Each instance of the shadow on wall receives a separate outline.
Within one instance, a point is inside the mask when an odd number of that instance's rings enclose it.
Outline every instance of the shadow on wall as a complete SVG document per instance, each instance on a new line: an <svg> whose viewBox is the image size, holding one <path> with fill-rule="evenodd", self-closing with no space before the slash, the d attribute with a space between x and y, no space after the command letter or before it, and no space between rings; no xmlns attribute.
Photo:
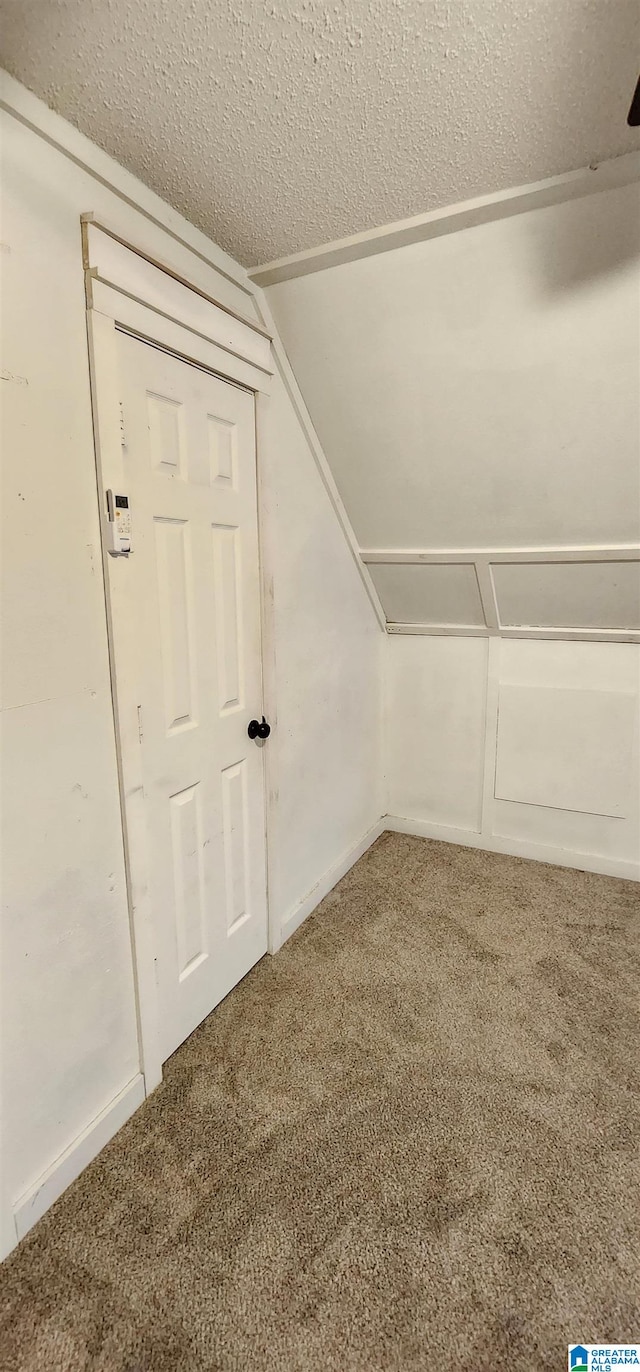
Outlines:
<svg viewBox="0 0 640 1372"><path fill-rule="evenodd" d="M560 213L553 210L539 213L533 247L536 255L536 272L542 289L555 296L563 291L579 289L615 273L628 271L635 263L640 273L640 187L636 184L608 193L598 193L589 197L565 203ZM640 274L635 286L640 296Z"/></svg>
<svg viewBox="0 0 640 1372"><path fill-rule="evenodd" d="M640 8L636 0L621 0L613 7L604 0L584 0L584 6L566 6L565 56L570 62L572 53L583 74L587 70L589 81L585 110L587 120L604 104L615 111L607 147L598 144L597 124L588 138L594 164L640 147L640 129L630 129L626 121L638 76L638 52L640 45ZM640 262L640 188L636 185L606 198L612 212L605 216L597 207L599 195L567 205L565 215L540 215L539 274L541 286L553 293L578 288L594 279L622 270L634 261ZM562 90L558 88L560 66L541 77L545 88L537 91L546 128L557 126L559 146L562 146L563 127L569 113L566 92L572 89L572 78L566 77ZM585 65L585 41L598 37ZM590 33L586 32L589 17L594 25Z"/></svg>

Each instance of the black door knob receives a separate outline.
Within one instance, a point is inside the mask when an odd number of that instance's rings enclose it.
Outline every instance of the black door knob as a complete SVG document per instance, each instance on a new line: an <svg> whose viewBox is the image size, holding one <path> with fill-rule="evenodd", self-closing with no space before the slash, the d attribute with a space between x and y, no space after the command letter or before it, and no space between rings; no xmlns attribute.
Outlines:
<svg viewBox="0 0 640 1372"><path fill-rule="evenodd" d="M271 729L263 714L261 722L254 719L250 721L247 732L250 739L260 738L265 739L269 737Z"/></svg>

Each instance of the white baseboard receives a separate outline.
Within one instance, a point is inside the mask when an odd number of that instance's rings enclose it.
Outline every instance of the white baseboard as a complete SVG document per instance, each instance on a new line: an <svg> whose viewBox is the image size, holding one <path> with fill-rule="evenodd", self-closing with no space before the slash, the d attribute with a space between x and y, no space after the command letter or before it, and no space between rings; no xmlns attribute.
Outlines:
<svg viewBox="0 0 640 1372"><path fill-rule="evenodd" d="M5 1195L0 1200L0 1263L4 1260L15 1247L18 1241L12 1207Z"/></svg>
<svg viewBox="0 0 640 1372"><path fill-rule="evenodd" d="M381 817L363 836L333 867L329 869L312 889L291 911L282 921L279 948L293 934L308 916L384 831L387 826L385 820Z"/></svg>
<svg viewBox="0 0 640 1372"><path fill-rule="evenodd" d="M519 840L436 824L431 822L392 815L386 815L383 828L396 832L418 836L555 865L632 880L640 881L640 864L630 861L537 844L526 840Z"/></svg>
<svg viewBox="0 0 640 1372"><path fill-rule="evenodd" d="M20 1240L97 1155L141 1104L145 1098L145 1087L143 1075L137 1074L64 1152L58 1158L37 1181L13 1206L13 1217L16 1231L15 1242Z"/></svg>

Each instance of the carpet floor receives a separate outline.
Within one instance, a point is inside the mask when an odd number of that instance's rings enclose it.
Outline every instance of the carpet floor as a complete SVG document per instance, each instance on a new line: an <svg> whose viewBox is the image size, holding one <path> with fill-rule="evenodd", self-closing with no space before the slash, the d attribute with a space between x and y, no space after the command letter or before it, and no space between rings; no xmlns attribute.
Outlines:
<svg viewBox="0 0 640 1372"><path fill-rule="evenodd" d="M371 848L275 959L265 958L166 1064L164 1083L20 1245L1 1270L0 1366L13 1372L271 1372L534 1372L567 1368L567 1342L640 1341L640 1138L639 891L633 883L388 833Z"/></svg>

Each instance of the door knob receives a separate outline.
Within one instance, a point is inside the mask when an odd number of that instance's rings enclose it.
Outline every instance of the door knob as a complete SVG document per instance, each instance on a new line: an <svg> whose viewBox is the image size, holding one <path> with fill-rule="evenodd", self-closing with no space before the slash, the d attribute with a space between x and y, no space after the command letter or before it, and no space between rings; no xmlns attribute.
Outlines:
<svg viewBox="0 0 640 1372"><path fill-rule="evenodd" d="M255 719L250 720L247 731L250 739L260 738L265 739L269 737L271 729L263 714L261 722Z"/></svg>

